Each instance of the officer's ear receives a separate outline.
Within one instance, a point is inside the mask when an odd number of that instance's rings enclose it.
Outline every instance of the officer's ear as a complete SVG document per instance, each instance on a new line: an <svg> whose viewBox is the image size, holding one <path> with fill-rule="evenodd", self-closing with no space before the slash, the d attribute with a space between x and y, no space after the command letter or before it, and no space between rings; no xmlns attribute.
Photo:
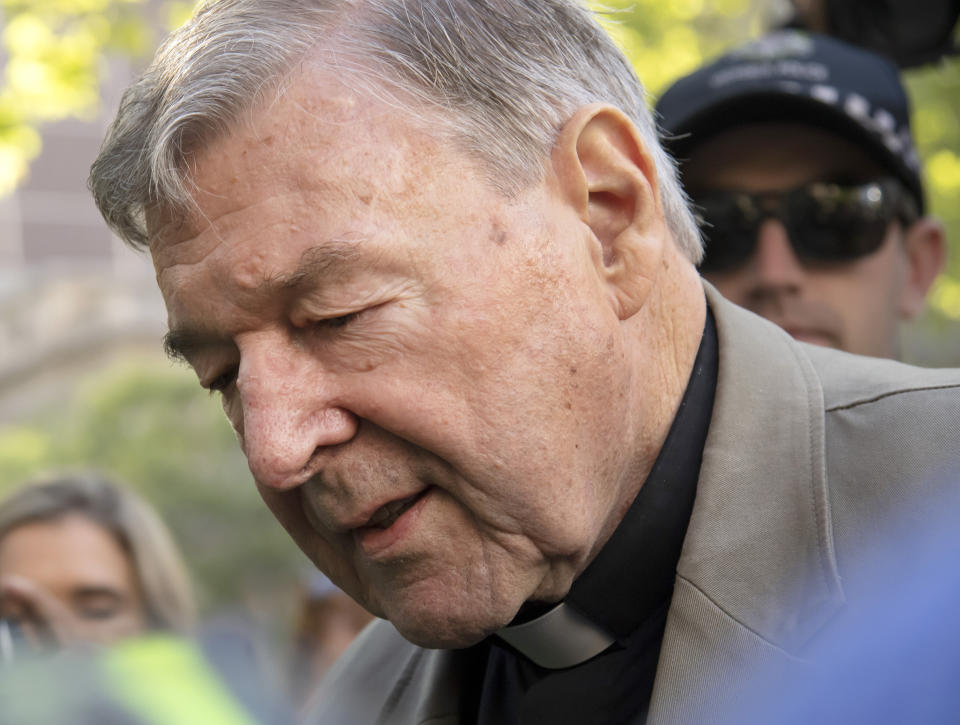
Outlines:
<svg viewBox="0 0 960 725"><path fill-rule="evenodd" d="M915 318L923 311L928 293L934 281L946 265L947 249L944 228L940 222L930 217L925 217L913 223L904 233L904 247L907 263L907 277L901 293L900 314L902 319L907 320Z"/></svg>
<svg viewBox="0 0 960 725"><path fill-rule="evenodd" d="M619 318L627 320L641 308L649 296L653 280L662 262L665 244L670 243L660 201L655 166L645 143L634 125L624 113L614 107L602 104L594 104L579 109L564 127L553 152L553 164L562 192L592 232L590 252L600 278L610 291L612 303Z"/></svg>

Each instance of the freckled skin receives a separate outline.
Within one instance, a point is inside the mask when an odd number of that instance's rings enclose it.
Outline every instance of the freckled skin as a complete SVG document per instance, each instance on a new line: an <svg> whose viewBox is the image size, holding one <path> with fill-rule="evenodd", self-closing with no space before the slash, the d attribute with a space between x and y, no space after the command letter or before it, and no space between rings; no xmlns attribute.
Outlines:
<svg viewBox="0 0 960 725"><path fill-rule="evenodd" d="M638 322L620 320L597 270L593 234L549 178L509 200L492 190L472 163L426 129L319 73L299 80L281 101L199 155L195 179L202 215L180 230L154 219L151 251L173 329L202 330L211 341L186 355L205 386L231 372L222 399L264 500L305 553L338 584L371 611L390 619L409 640L433 647L467 646L509 621L524 600L558 600L623 515L658 447L687 374L681 367L662 391L638 397L638 370L649 370L661 342L658 334L642 355L630 347L626 330ZM351 532L383 504L419 493L430 488L410 533L396 551L369 557ZM304 289L265 292L263 282L290 274L312 249L332 240L350 244L349 262ZM702 293L691 270L690 279L702 306ZM680 306L650 307L680 315ZM699 331L684 353L692 359ZM640 420L641 399L650 418Z"/></svg>

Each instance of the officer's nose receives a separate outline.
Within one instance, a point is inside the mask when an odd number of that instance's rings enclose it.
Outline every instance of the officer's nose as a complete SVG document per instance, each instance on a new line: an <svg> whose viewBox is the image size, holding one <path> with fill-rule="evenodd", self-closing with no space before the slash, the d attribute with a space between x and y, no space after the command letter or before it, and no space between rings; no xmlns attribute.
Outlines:
<svg viewBox="0 0 960 725"><path fill-rule="evenodd" d="M803 267L792 246L786 229L781 222L775 219L766 219L759 229L756 247L747 267L752 271L753 294L759 296L793 293L798 292L802 287L805 273Z"/></svg>
<svg viewBox="0 0 960 725"><path fill-rule="evenodd" d="M356 415L334 403L334 376L328 373L304 351L294 346L266 337L241 345L241 360L236 381L237 401L228 413L240 438L251 471L259 484L280 490L287 490L303 483L319 471L320 464L316 459L327 448L349 441L357 432L358 422Z"/></svg>

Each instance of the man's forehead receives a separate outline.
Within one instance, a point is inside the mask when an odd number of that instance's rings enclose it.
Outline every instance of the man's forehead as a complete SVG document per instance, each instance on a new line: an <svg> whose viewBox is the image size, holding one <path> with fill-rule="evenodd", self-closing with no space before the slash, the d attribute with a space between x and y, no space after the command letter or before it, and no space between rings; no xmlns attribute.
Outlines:
<svg viewBox="0 0 960 725"><path fill-rule="evenodd" d="M372 199L376 194L393 157L401 156L407 144L390 142L385 133L373 130L379 120L376 115L359 113L360 102L355 98L319 98L292 91L281 100L236 126L193 155L187 180L193 198L187 209L155 207L146 212L151 252L158 268L177 261L195 262L207 246L221 242L249 225L251 212L268 204L280 208L287 218L282 220L294 229L305 215L341 204L349 196ZM398 160L391 165L402 169L403 163Z"/></svg>
<svg viewBox="0 0 960 725"><path fill-rule="evenodd" d="M359 97L337 83L326 89L316 81L293 84L271 103L249 110L225 132L192 155L187 172L198 204L215 203L219 198L240 195L258 189L264 179L283 182L292 171L306 167L315 168L317 161L340 155L370 140L369 126L374 118L371 112L365 112ZM341 143L344 136L351 138L351 144Z"/></svg>

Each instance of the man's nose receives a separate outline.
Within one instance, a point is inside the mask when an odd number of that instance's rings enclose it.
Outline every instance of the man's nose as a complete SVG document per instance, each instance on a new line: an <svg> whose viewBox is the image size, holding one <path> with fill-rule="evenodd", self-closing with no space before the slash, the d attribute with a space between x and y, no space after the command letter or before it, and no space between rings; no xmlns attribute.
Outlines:
<svg viewBox="0 0 960 725"><path fill-rule="evenodd" d="M767 292L783 292L798 291L803 283L805 271L792 246L786 229L782 223L775 219L766 219L758 231L757 243L750 264L754 272L755 284L758 289Z"/></svg>
<svg viewBox="0 0 960 725"><path fill-rule="evenodd" d="M348 441L357 433L358 421L354 414L334 403L332 377L305 351L294 346L274 345L253 346L241 351L241 361L236 383L242 418L238 429L250 469L258 483L278 490L288 490L303 483L320 470L323 450Z"/></svg>

